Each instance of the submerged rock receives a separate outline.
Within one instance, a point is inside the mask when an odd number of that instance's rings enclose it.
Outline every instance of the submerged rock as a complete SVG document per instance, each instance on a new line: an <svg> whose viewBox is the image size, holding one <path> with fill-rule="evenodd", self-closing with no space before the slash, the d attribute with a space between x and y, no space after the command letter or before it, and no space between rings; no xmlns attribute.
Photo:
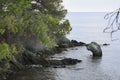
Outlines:
<svg viewBox="0 0 120 80"><path fill-rule="evenodd" d="M93 56L101 57L102 55L102 50L99 44L95 42L91 42L90 44L86 44L87 49L91 51L93 54Z"/></svg>

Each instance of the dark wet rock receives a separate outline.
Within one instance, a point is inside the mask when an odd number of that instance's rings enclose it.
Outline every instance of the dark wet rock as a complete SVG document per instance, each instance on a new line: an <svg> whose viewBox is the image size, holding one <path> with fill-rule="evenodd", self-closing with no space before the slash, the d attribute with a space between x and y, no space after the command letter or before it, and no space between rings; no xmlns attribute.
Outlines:
<svg viewBox="0 0 120 80"><path fill-rule="evenodd" d="M60 38L57 40L58 47L59 46L61 48L66 48L70 47L70 40L68 38L64 37Z"/></svg>
<svg viewBox="0 0 120 80"><path fill-rule="evenodd" d="M55 65L59 66L62 65L60 66L65 65L73 65L78 63L82 61L82 60L75 59L69 58L64 58L66 59L58 60L48 60L49 64L51 65Z"/></svg>
<svg viewBox="0 0 120 80"><path fill-rule="evenodd" d="M86 43L82 42L79 42L75 40L71 40L71 41L67 38L65 37L61 37L63 38L59 38L57 41L58 47L61 48L66 48L79 46L85 46Z"/></svg>
<svg viewBox="0 0 120 80"><path fill-rule="evenodd" d="M63 64L66 65L73 65L78 63L82 61L83 60L74 59L70 58L66 58L62 60Z"/></svg>
<svg viewBox="0 0 120 80"><path fill-rule="evenodd" d="M79 42L79 43L81 46L85 46L87 44L83 42Z"/></svg>
<svg viewBox="0 0 120 80"><path fill-rule="evenodd" d="M107 46L111 44L104 43L103 46Z"/></svg>
<svg viewBox="0 0 120 80"><path fill-rule="evenodd" d="M8 76L8 73L4 73L0 74L0 80L6 80Z"/></svg>
<svg viewBox="0 0 120 80"><path fill-rule="evenodd" d="M5 64L9 61L6 59L2 59L0 62L0 67L3 68L4 68Z"/></svg>
<svg viewBox="0 0 120 80"><path fill-rule="evenodd" d="M75 40L71 40L71 45L74 46L81 46L78 44L80 43Z"/></svg>
<svg viewBox="0 0 120 80"><path fill-rule="evenodd" d="M65 48L55 47L55 55L57 53L61 53L63 51L67 51L67 48Z"/></svg>
<svg viewBox="0 0 120 80"><path fill-rule="evenodd" d="M57 41L58 47L61 48L66 48L79 46L85 46L85 43L83 42L79 42L75 40L71 40L71 42L68 38L62 37L63 38L59 38Z"/></svg>
<svg viewBox="0 0 120 80"><path fill-rule="evenodd" d="M33 64L38 62L37 59L38 61L36 54L28 50L25 50L24 54L23 52L23 58L25 62L25 66L27 64Z"/></svg>
<svg viewBox="0 0 120 80"><path fill-rule="evenodd" d="M75 40L71 40L71 45L72 47L79 46L85 46L85 43L83 42L79 42Z"/></svg>
<svg viewBox="0 0 120 80"><path fill-rule="evenodd" d="M91 43L86 45L87 49L91 51L93 54L93 58L94 56L101 57L102 55L102 50L99 44L95 42L91 42Z"/></svg>
<svg viewBox="0 0 120 80"><path fill-rule="evenodd" d="M66 68L66 65L62 65L58 66L54 65L56 66L53 66L53 68Z"/></svg>
<svg viewBox="0 0 120 80"><path fill-rule="evenodd" d="M47 61L44 57L45 56L40 55L39 57L38 54L30 52L31 51L25 51L25 53L23 55L25 63L25 65L38 64L44 65L49 63Z"/></svg>

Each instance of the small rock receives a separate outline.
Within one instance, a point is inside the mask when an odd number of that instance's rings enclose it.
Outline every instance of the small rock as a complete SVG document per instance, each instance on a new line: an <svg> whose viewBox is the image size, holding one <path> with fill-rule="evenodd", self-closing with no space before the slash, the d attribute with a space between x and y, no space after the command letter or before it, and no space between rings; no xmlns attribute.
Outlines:
<svg viewBox="0 0 120 80"><path fill-rule="evenodd" d="M111 44L104 43L103 46L107 46Z"/></svg>
<svg viewBox="0 0 120 80"><path fill-rule="evenodd" d="M62 60L63 64L66 65L73 65L79 63L77 62L81 62L81 60L69 58L66 58Z"/></svg>

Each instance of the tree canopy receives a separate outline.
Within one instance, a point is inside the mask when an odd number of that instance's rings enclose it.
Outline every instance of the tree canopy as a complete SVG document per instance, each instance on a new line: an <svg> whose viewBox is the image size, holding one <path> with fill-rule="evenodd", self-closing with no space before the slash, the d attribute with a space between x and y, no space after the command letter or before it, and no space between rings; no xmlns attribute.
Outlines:
<svg viewBox="0 0 120 80"><path fill-rule="evenodd" d="M0 47L4 46L5 46L4 49L12 50L14 49L14 52L11 53L14 53L16 49L18 52L19 50L18 51L15 45L18 44L13 42L15 41L11 42L13 43L9 42L9 37L14 36L14 38L19 37L30 37L34 36L40 43L42 45L51 45L55 44L57 38L62 37L69 33L71 29L69 21L64 18L67 13L67 11L61 3L62 3L62 0L26 0L0 0L0 36ZM2 53L1 48L0 49L0 54ZM0 57L0 58L4 58L2 57ZM13 46L14 44L14 47Z"/></svg>

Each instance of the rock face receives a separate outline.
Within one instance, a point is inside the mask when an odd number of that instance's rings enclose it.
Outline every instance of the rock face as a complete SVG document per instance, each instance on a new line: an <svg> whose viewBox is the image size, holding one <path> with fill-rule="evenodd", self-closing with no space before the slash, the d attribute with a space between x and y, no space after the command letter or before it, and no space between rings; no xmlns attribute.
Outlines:
<svg viewBox="0 0 120 80"><path fill-rule="evenodd" d="M95 42L91 42L90 44L86 44L87 49L93 53L93 56L101 57L102 55L102 50L99 44Z"/></svg>

